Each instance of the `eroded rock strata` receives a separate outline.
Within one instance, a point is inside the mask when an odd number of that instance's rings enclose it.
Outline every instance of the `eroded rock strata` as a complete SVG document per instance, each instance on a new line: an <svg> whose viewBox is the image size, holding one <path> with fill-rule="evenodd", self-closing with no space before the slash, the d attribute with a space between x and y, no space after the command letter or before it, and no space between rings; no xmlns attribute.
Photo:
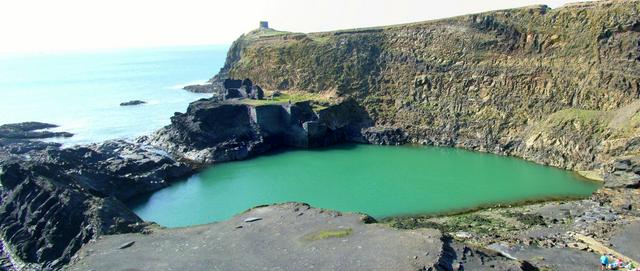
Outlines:
<svg viewBox="0 0 640 271"><path fill-rule="evenodd" d="M568 255L582 260L588 257L576 247L578 234L589 236L636 256L628 241L638 230L640 163L638 159L640 116L640 1L603 1L577 4L553 10L542 5L397 26L307 34L261 29L243 36L231 46L224 68L206 85L195 89L217 93L213 98L192 102L184 114L176 114L167 127L135 142L115 141L63 149L59 144L30 141L33 137L50 137L39 132L40 124L11 126L0 133L0 232L2 236L3 268L58 270L86 243L105 235L152 230L121 202L166 186L170 181L192 173L192 168L246 158L282 147L318 147L347 141L377 144L401 144L407 142L458 147L521 157L535 162L580 171L605 181L605 187L588 200L507 208L505 213L488 210L467 218L458 216L401 218L388 223L401 228L436 228L440 230L414 230L398 232L376 225L352 224L354 240L368 234L358 229L386 232L401 239L417 232L434 232L398 246L402 252L413 242L427 242L422 255L387 255L388 251L376 251L393 260L398 269L456 270L458 260L475 269L536 270L533 265L570 271L575 266L553 261ZM289 239L257 234L238 221L243 215L222 223L178 230L160 230L148 236L135 234L108 236L83 251L75 268L119 264L132 255L148 255L150 247L141 245L176 239L182 234L187 240L205 231L213 237L222 225L235 225L227 242L250 245L253 239L280 242L296 240L307 227L324 227L341 221L340 214L293 204L251 210L268 228L279 232L269 212L306 226L293 229ZM225 81L235 78L261 85L270 100L260 100L258 89L237 87L239 96L230 97ZM340 255L316 253L308 256L311 264L339 267ZM281 265L257 249L250 254L262 264ZM275 95L311 95L311 99L282 101ZM314 240L314 243L345 249L332 242L346 239ZM497 250L526 261L513 261L495 254ZM493 250L469 248L468 241ZM359 239L365 244L382 245L374 240ZM158 247L170 251L178 243ZM304 262L291 262L290 266L303 267ZM330 103L313 99L329 96ZM237 262L220 260L220 266Z"/></svg>
<svg viewBox="0 0 640 271"><path fill-rule="evenodd" d="M147 224L122 203L131 197L166 187L169 181L192 173L191 169L156 150L134 143L122 141L110 141L103 143L62 149L59 144L12 138L0 138L0 235L2 239L3 264L7 270L56 270L65 265L81 246L99 235L141 231Z"/></svg>

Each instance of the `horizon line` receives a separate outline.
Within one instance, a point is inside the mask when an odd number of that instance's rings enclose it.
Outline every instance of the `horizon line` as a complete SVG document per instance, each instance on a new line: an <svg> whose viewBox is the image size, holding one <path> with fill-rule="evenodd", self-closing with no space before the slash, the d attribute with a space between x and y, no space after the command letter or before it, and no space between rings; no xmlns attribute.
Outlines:
<svg viewBox="0 0 640 271"><path fill-rule="evenodd" d="M48 50L12 50L2 51L0 48L0 57L23 56L58 54L89 53L108 52L144 49L158 49L179 48L196 47L219 46L230 46L232 42L226 43L196 43L188 44L184 43L172 44L161 44L139 45L124 46L104 47L67 48L59 48Z"/></svg>

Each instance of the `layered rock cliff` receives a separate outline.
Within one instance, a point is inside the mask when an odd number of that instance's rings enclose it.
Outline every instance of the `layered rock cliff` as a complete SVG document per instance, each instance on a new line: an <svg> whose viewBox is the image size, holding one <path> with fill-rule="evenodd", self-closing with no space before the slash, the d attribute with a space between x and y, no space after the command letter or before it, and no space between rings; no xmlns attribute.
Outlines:
<svg viewBox="0 0 640 271"><path fill-rule="evenodd" d="M227 78L250 78L267 90L293 90L353 97L363 106L377 125L401 128L408 133L410 141L428 144L463 147L469 149L522 157L539 163L577 170L598 169L613 162L614 158L635 154L638 150L639 103L635 102L640 93L640 1L601 1L569 5L555 9L539 6L483 13L433 21L385 27L305 34L257 30L242 36L231 45L226 64L212 82Z"/></svg>
<svg viewBox="0 0 640 271"><path fill-rule="evenodd" d="M146 224L122 202L134 196L167 187L169 181L193 173L190 168L157 151L135 143L120 141L108 141L104 143L61 149L59 144L39 142L13 138L8 139L0 137L0 239L0 270L57 270L67 263L81 246L100 235L141 231Z"/></svg>

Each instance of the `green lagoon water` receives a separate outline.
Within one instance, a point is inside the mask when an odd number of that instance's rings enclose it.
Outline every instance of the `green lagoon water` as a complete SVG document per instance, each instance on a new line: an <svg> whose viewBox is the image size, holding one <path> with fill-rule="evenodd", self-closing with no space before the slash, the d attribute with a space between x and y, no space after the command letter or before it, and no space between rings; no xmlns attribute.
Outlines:
<svg viewBox="0 0 640 271"><path fill-rule="evenodd" d="M364 212L376 218L410 214L426 214L452 211L489 204L503 203L559 197L589 196L598 187L597 183L591 182L570 172L517 159L450 148L403 146L343 145L336 147L318 150L294 150L267 155L244 161L221 164L130 204L135 212L144 219L170 227L178 227L224 220L256 205L294 201L305 202L317 207L343 211Z"/></svg>

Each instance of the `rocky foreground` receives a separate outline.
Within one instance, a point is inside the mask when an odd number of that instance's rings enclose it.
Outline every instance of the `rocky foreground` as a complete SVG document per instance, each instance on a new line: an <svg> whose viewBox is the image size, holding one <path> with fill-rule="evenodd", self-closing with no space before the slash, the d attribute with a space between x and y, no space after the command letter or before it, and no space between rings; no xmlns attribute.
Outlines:
<svg viewBox="0 0 640 271"><path fill-rule="evenodd" d="M78 254L77 261L66 270L268 270L459 270L461 266L467 270L533 270L529 263L508 259L488 250L479 250L452 240L442 235L440 231L431 229L399 230L384 225L373 223L373 219L365 215L345 213L312 208L306 204L288 203L254 208L224 222L185 228L156 230L147 234L127 234L102 237L84 247Z"/></svg>
<svg viewBox="0 0 640 271"><path fill-rule="evenodd" d="M118 140L68 148L31 139L68 135L42 131L51 124L27 123L0 127L0 232L3 269L14 270L59 270L71 263L71 269L146 270L145 263L161 269L200 270L203 264L228 269L252 269L257 266L290 269L313 266L329 269L432 270L460 270L459 261L468 270L593 270L598 250L605 246L636 260L640 197L640 56L640 0L583 3L552 10L543 5L398 26L307 34L262 29L243 36L232 45L225 65L207 86L193 88L199 91L214 91L216 96L191 103L186 112L171 117L171 124L151 135L131 141ZM436 217L420 216L389 219L384 225L361 222L362 216L323 211L297 204L257 208L225 222L189 228L165 230L140 219L122 202L159 189L205 166L247 158L283 147L320 147L345 142L376 144L402 144L407 142L456 147L515 156L543 164L574 170L603 181L605 186L589 199L486 210L465 214ZM261 219L244 223L250 215Z"/></svg>

